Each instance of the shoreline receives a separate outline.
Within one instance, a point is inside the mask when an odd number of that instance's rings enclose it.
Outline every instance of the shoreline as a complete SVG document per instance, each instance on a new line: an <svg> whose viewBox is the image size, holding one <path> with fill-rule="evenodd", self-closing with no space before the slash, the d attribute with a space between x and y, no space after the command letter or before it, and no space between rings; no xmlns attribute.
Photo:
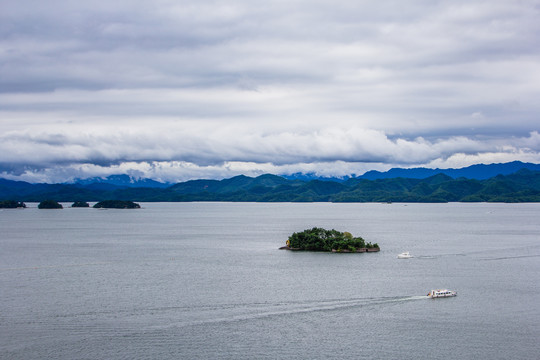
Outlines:
<svg viewBox="0 0 540 360"><path fill-rule="evenodd" d="M356 253L375 252L379 252L381 248L375 247L371 248L360 248L355 251L345 250L339 250L333 249L330 251L318 251L314 250L313 252L318 252L345 253ZM283 246L278 249L280 250L301 251L311 251L309 250L304 250L297 248L292 248L288 246Z"/></svg>

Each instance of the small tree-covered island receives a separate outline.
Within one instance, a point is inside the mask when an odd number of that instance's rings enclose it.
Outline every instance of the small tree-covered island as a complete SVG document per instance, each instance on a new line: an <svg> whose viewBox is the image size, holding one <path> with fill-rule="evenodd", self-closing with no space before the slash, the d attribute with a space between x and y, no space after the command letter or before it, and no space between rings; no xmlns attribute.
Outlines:
<svg viewBox="0 0 540 360"><path fill-rule="evenodd" d="M90 205L86 202L82 201L76 201L70 206L73 208L88 208L89 206Z"/></svg>
<svg viewBox="0 0 540 360"><path fill-rule="evenodd" d="M26 204L24 202L20 202L12 200L3 200L5 201L0 201L0 208L14 209L17 208L26 208Z"/></svg>
<svg viewBox="0 0 540 360"><path fill-rule="evenodd" d="M92 207L95 208L104 208L123 209L136 209L140 208L140 205L131 201L115 200L105 200L97 203Z"/></svg>
<svg viewBox="0 0 540 360"><path fill-rule="evenodd" d="M63 209L63 207L61 204L54 200L44 200L38 204L38 209Z"/></svg>
<svg viewBox="0 0 540 360"><path fill-rule="evenodd" d="M374 252L381 251L377 243L372 244L359 237L353 237L351 233L347 232L341 232L334 229L330 230L314 227L315 228L305 230L302 232L293 233L288 239L285 246L279 249L311 251L336 252L341 253L364 252Z"/></svg>

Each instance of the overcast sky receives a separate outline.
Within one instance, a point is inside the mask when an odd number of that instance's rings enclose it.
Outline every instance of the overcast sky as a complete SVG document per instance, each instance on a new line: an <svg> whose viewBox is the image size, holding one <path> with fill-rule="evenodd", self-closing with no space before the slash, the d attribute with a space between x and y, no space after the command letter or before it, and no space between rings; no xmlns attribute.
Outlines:
<svg viewBox="0 0 540 360"><path fill-rule="evenodd" d="M190 0L24 0L0 0L0 177L36 182L62 182L78 178L124 173L173 182L199 178L226 178L238 175L310 173L326 176L341 176L397 167L462 167L480 163L519 161L540 163L540 1L536 0L331 0L246 0L228 1Z"/></svg>

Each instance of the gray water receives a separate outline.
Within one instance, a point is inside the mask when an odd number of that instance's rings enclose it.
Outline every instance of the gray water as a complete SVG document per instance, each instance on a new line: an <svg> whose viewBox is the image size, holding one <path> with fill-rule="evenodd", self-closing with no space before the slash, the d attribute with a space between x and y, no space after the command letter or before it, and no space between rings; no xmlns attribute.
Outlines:
<svg viewBox="0 0 540 360"><path fill-rule="evenodd" d="M86 209L40 210L33 208L0 211L0 359L323 359L535 359L540 357L540 204L438 204L144 203L141 210L106 210ZM291 233L316 226L346 231L382 246L379 253L339 254L278 251ZM426 299L429 289L443 287L458 291L457 298ZM415 257L406 261L395 258L398 253L409 250Z"/></svg>

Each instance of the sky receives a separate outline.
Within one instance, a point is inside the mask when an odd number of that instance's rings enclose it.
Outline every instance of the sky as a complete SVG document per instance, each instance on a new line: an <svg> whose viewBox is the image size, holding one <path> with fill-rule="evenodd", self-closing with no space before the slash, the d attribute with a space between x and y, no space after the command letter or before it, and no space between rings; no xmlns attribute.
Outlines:
<svg viewBox="0 0 540 360"><path fill-rule="evenodd" d="M239 175L308 173L323 176L360 175L369 170L385 170L395 167L455 168L516 160L540 164L540 0L325 0L239 0L235 1L185 0L0 0L0 177L31 182L65 182L80 178L124 174L175 183L192 179L221 179Z"/></svg>

